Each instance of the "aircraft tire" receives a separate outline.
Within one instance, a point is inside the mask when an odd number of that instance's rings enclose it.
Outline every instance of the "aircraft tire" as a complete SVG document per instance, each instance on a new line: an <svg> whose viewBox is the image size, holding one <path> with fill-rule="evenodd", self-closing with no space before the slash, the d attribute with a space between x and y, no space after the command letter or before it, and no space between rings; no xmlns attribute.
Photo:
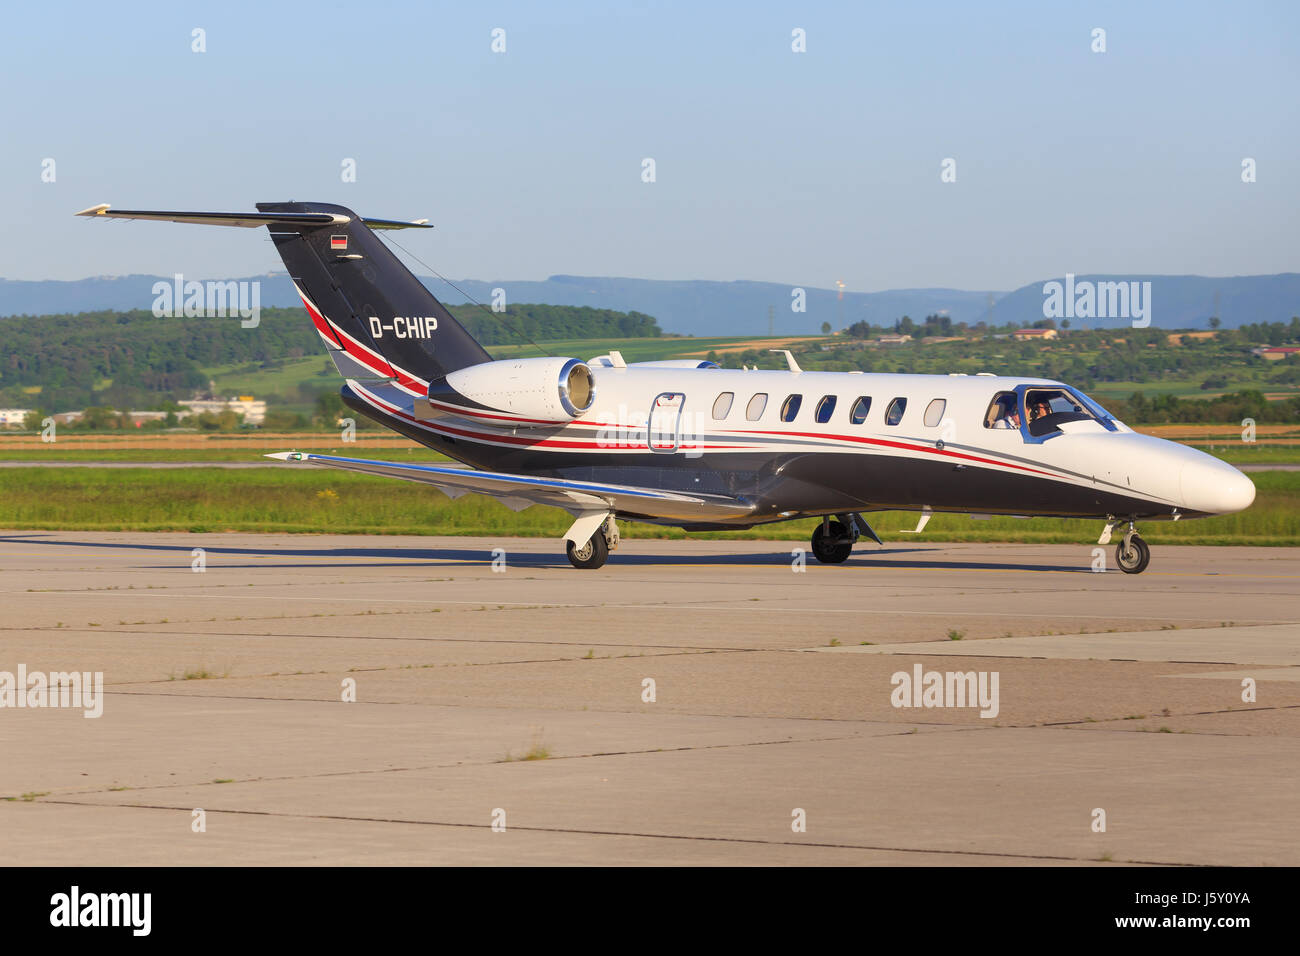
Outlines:
<svg viewBox="0 0 1300 956"><path fill-rule="evenodd" d="M1126 550L1125 542L1121 541L1116 548L1116 562L1123 572L1131 574L1138 574L1146 569L1150 560L1150 548L1139 535L1133 535L1129 540L1129 546Z"/></svg>
<svg viewBox="0 0 1300 956"><path fill-rule="evenodd" d="M829 526L830 532L828 537L823 531L823 525L819 523L813 531L811 542L811 550L819 562L827 564L837 564L845 562L852 552L852 542L837 543L848 536L848 529L839 521L830 521Z"/></svg>
<svg viewBox="0 0 1300 956"><path fill-rule="evenodd" d="M566 541L566 553L571 564L577 569L594 569L599 568L605 564L609 554L609 550L603 529L597 531L582 548L576 548L572 542Z"/></svg>

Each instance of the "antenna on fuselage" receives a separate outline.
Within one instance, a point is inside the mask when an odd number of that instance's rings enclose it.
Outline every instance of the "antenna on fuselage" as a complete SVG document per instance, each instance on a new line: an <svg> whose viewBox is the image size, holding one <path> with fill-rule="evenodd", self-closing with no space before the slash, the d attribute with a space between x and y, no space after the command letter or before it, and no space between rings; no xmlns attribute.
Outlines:
<svg viewBox="0 0 1300 956"><path fill-rule="evenodd" d="M799 366L790 350L776 349L769 349L768 351L773 353L784 354L790 371L796 373L802 372L801 366Z"/></svg>

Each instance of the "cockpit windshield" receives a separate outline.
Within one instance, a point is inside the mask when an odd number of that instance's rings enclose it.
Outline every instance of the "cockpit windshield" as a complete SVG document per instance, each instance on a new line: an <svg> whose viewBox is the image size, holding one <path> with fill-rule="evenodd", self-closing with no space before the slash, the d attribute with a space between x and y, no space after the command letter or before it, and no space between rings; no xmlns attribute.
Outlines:
<svg viewBox="0 0 1300 956"><path fill-rule="evenodd" d="M1080 421L1095 421L1109 430L1114 430L1114 419L1103 408L1081 394L1071 389L1059 387L1028 387L1023 392L1025 415L1029 436L1040 437L1058 432L1061 424Z"/></svg>

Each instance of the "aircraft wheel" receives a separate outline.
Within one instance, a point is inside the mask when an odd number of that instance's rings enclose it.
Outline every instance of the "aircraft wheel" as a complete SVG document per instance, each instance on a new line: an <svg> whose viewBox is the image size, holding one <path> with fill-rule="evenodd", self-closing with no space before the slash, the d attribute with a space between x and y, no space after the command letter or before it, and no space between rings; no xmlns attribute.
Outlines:
<svg viewBox="0 0 1300 956"><path fill-rule="evenodd" d="M851 554L853 544L846 526L838 521L829 521L829 534L825 533L823 524L819 523L813 531L811 542L811 550L819 562L829 564L836 564L845 562Z"/></svg>
<svg viewBox="0 0 1300 956"><path fill-rule="evenodd" d="M1138 574L1145 570L1150 560L1150 549L1143 539L1134 533L1127 541L1121 541L1116 548L1116 562L1123 572L1131 574Z"/></svg>
<svg viewBox="0 0 1300 956"><path fill-rule="evenodd" d="M575 568L584 569L594 569L599 568L605 564L609 554L609 549L603 529L596 532L582 547L575 547L572 542L566 540L566 550L569 561Z"/></svg>

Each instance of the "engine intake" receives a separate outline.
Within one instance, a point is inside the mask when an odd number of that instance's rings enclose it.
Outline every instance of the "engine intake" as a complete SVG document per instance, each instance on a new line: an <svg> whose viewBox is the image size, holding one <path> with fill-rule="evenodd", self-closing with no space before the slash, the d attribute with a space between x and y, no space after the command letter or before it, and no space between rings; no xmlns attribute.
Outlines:
<svg viewBox="0 0 1300 956"><path fill-rule="evenodd" d="M430 384L428 396L432 412L448 413L457 410L495 412L541 422L569 422L592 409L596 392L593 372L586 363L570 358L531 358L494 361L459 369Z"/></svg>

